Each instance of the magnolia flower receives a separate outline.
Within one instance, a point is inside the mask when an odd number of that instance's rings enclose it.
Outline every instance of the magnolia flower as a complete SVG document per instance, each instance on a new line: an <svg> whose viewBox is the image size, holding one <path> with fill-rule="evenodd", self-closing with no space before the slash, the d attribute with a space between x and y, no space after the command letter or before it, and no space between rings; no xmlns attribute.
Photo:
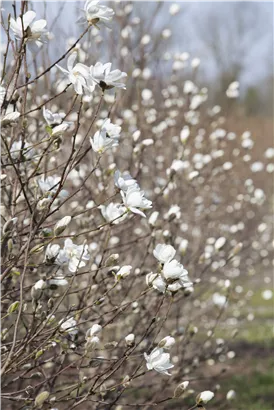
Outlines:
<svg viewBox="0 0 274 410"><path fill-rule="evenodd" d="M146 282L148 286L152 286L155 289L164 294L167 289L167 285L166 283L161 276L156 273L156 274L152 273L147 274L146 277Z"/></svg>
<svg viewBox="0 0 274 410"><path fill-rule="evenodd" d="M239 95L239 85L240 85L238 81L233 81L229 86L226 92L227 97L230 98L237 98Z"/></svg>
<svg viewBox="0 0 274 410"><path fill-rule="evenodd" d="M114 179L116 187L125 192L126 192L129 187L134 185L137 184L137 181L131 177L132 176L128 173L124 173L123 176L119 170L116 170L114 175Z"/></svg>
<svg viewBox="0 0 274 410"><path fill-rule="evenodd" d="M162 263L168 262L172 260L174 258L176 251L173 247L174 246L162 244L158 244L154 250L153 249L153 254L156 259L157 259Z"/></svg>
<svg viewBox="0 0 274 410"><path fill-rule="evenodd" d="M210 391L204 391L200 393L199 393L196 398L196 403L199 404L205 404L209 401L214 397L214 393Z"/></svg>
<svg viewBox="0 0 274 410"><path fill-rule="evenodd" d="M51 110L45 108L45 105L43 108L43 115L48 125L53 126L59 125L62 123L63 119L66 115L66 114L62 112L60 113L54 113L50 111Z"/></svg>
<svg viewBox="0 0 274 410"><path fill-rule="evenodd" d="M56 193L57 190L60 182L61 178L57 176L48 176L48 177L41 179L38 180L38 184L41 190L45 193L49 192L52 194Z"/></svg>
<svg viewBox="0 0 274 410"><path fill-rule="evenodd" d="M57 287L66 286L68 285L68 281L62 276L56 276L48 281L49 286L53 289L53 288Z"/></svg>
<svg viewBox="0 0 274 410"><path fill-rule="evenodd" d="M86 353L90 352L91 351L98 347L100 343L100 340L98 336L90 336L92 337L87 337L86 340L85 349Z"/></svg>
<svg viewBox="0 0 274 410"><path fill-rule="evenodd" d="M95 65L90 67L90 73L92 80L93 80L103 89L110 89L114 87L125 89L126 88L124 83L119 80L121 80L126 77L127 77L127 73L119 71L118 69L111 71L111 65L113 64L109 63L103 64L99 62L98 61Z"/></svg>
<svg viewBox="0 0 274 410"><path fill-rule="evenodd" d="M163 374L170 375L170 373L168 373L168 369L173 368L174 366L170 361L170 355L169 353L165 353L163 349L161 348L156 347L148 356L145 352L144 355L145 359L147 363L146 364L148 370L152 370L153 369L158 372Z"/></svg>
<svg viewBox="0 0 274 410"><path fill-rule="evenodd" d="M76 320L72 317L70 317L70 318L64 321L62 320L59 322L61 330L67 333L73 338L77 335L78 331L77 324Z"/></svg>
<svg viewBox="0 0 274 410"><path fill-rule="evenodd" d="M111 123L109 119L106 119L103 124L100 130L96 132L93 138L94 139L90 138L91 145L94 151L97 152L102 153L108 149L109 148L114 147L119 145L119 142L121 127Z"/></svg>
<svg viewBox="0 0 274 410"><path fill-rule="evenodd" d="M146 210L146 209L150 209L152 206L152 202L144 197L144 192L140 190L139 186L137 184L129 187L126 192L125 192L121 190L120 193L122 197L125 207L131 211L132 212L140 215L144 217L146 217L146 216L139 208Z"/></svg>
<svg viewBox="0 0 274 410"><path fill-rule="evenodd" d="M86 21L91 25L95 25L95 26L99 23L101 23L108 27L109 27L108 23L112 20L114 13L113 9L103 5L99 5L99 0L87 0L83 9L81 10L86 14L77 21L80 23L85 23Z"/></svg>
<svg viewBox="0 0 274 410"><path fill-rule="evenodd" d="M10 151L11 157L16 160L20 159L20 155L21 156L28 160L32 158L35 154L35 151L29 143L25 141L23 144L23 141L20 139L19 141L15 141L12 145Z"/></svg>
<svg viewBox="0 0 274 410"><path fill-rule="evenodd" d="M119 223L126 218L126 213L125 215L126 209L122 205L113 203L111 202L106 206L101 204L98 208L100 209L103 216L106 221L114 224L118 224Z"/></svg>
<svg viewBox="0 0 274 410"><path fill-rule="evenodd" d="M187 277L188 273L189 272L185 269L184 269L183 265L176 260L171 260L173 261L168 260L170 261L165 262L163 268L163 272L165 279L179 279L182 277Z"/></svg>
<svg viewBox="0 0 274 410"><path fill-rule="evenodd" d="M123 278L129 275L131 271L132 267L131 265L126 265L119 269L119 270L116 274L117 277L119 278Z"/></svg>
<svg viewBox="0 0 274 410"><path fill-rule="evenodd" d="M77 245L73 243L71 239L66 239L64 243L64 248L60 250L60 251L56 259L56 263L61 266L64 265L68 265L69 271L74 273L80 268L86 265L85 261L90 259L88 252L88 245Z"/></svg>
<svg viewBox="0 0 274 410"><path fill-rule="evenodd" d="M81 63L74 64L77 56L77 52L73 52L67 59L67 70L58 65L56 65L65 75L67 78L68 84L73 84L76 93L82 95L84 91L84 89L88 87L89 91L94 91L95 85L89 75L89 71L88 67ZM87 82L86 78L89 78L89 81Z"/></svg>
<svg viewBox="0 0 274 410"><path fill-rule="evenodd" d="M167 336L161 340L158 344L158 347L161 348L165 349L169 349L175 344L175 340L174 338L170 336Z"/></svg>
<svg viewBox="0 0 274 410"><path fill-rule="evenodd" d="M60 249L60 245L56 244L49 244L46 249L45 257L45 261L51 263L53 263L57 257L59 253Z"/></svg>
<svg viewBox="0 0 274 410"><path fill-rule="evenodd" d="M86 333L86 338L93 336L97 334L102 331L102 326L98 324L94 324L90 329L89 328L87 332Z"/></svg>
<svg viewBox="0 0 274 410"><path fill-rule="evenodd" d="M25 37L30 46L36 45L34 46L40 47L47 42L49 32L45 28L47 24L47 21L43 19L38 20L34 22L36 15L35 11L27 11L22 17L18 17L15 21L11 16L10 21L10 26L13 32L16 39L19 40L23 39Z"/></svg>
<svg viewBox="0 0 274 410"><path fill-rule="evenodd" d="M1 118L1 126L4 127L10 126L14 125L19 118L20 117L20 113L17 111L13 111L8 113L2 117Z"/></svg>

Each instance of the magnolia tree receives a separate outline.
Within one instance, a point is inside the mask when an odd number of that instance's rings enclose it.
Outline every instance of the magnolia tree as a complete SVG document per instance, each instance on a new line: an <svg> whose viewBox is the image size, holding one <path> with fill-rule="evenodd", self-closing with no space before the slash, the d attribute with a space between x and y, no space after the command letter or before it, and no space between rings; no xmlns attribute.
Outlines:
<svg viewBox="0 0 274 410"><path fill-rule="evenodd" d="M240 135L227 128L221 107L207 105L208 89L196 85L195 78L200 62L198 58L190 59L187 53L162 54L164 75L153 66L149 47L154 50L172 34L168 27L155 39L144 33L133 4L119 3L108 7L95 0L88 0L83 7L79 21L82 32L77 39L70 40L64 53L47 65L44 50L48 50L57 39L47 29L49 23L31 10L28 2L14 3L13 16L2 10L2 26L6 36L1 85L2 163L2 277L2 397L4 409L120 409L130 407L149 409L157 405L161 408L203 408L212 397L219 407L225 399L217 394L221 374L235 354L227 343L234 338L245 317L238 314L252 293L241 286L243 277L253 274L258 266L268 267L271 237L265 177L257 176L273 172L274 149L269 146L261 158L257 157L251 133L247 131ZM115 35L120 34L119 55L113 53L106 39L104 56L113 54L114 61L122 60L124 72L110 62L91 61L89 49L103 42L109 26ZM135 48L138 61L134 66L129 58L131 39L140 40ZM233 82L227 91L227 98L237 98L239 83ZM176 3L169 8L171 18L180 11ZM182 70L188 70L191 80L182 81ZM217 372L207 370L215 363L219 364ZM233 399L236 393L228 391L227 400Z"/></svg>

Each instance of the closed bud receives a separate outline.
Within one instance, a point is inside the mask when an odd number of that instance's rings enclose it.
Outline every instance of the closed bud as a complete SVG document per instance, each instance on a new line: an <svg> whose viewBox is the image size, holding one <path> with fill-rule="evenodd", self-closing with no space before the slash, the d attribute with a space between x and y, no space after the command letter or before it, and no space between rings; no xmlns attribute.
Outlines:
<svg viewBox="0 0 274 410"><path fill-rule="evenodd" d="M153 211L148 220L149 226L150 224L153 228L155 226L159 215L159 212L155 211Z"/></svg>
<svg viewBox="0 0 274 410"><path fill-rule="evenodd" d="M8 314L11 314L16 311L19 305L19 301L16 301L10 305L8 309Z"/></svg>
<svg viewBox="0 0 274 410"><path fill-rule="evenodd" d="M174 392L174 398L178 398L181 397L181 396L185 391L189 384L189 381L185 381L181 383L180 383L176 388Z"/></svg>
<svg viewBox="0 0 274 410"><path fill-rule="evenodd" d="M110 267L108 266L112 266L116 264L119 258L119 254L115 253L117 254L113 254L108 257L105 263L105 266Z"/></svg>
<svg viewBox="0 0 274 410"><path fill-rule="evenodd" d="M43 244L39 244L35 246L30 250L30 254L35 254L33 253L37 254L43 251L44 250L44 246Z"/></svg>
<svg viewBox="0 0 274 410"><path fill-rule="evenodd" d="M125 388L129 386L130 384L130 379L129 375L127 375L123 378L122 383L123 387Z"/></svg>
<svg viewBox="0 0 274 410"><path fill-rule="evenodd" d="M94 336L94 335L99 333L102 329L102 326L98 324L94 324L86 333L86 338Z"/></svg>
<svg viewBox="0 0 274 410"><path fill-rule="evenodd" d="M109 342L104 345L104 347L106 350L110 350L115 348L118 344L118 342L114 341L110 342Z"/></svg>
<svg viewBox="0 0 274 410"><path fill-rule="evenodd" d="M232 250L229 255L229 259L230 258L236 255L242 250L243 245L240 241Z"/></svg>
<svg viewBox="0 0 274 410"><path fill-rule="evenodd" d="M135 341L135 336L132 332L131 334L129 334L125 337L125 341L128 346L133 346Z"/></svg>
<svg viewBox="0 0 274 410"><path fill-rule="evenodd" d="M3 233L5 233L10 232L13 228L13 227L16 223L18 219L16 216L15 218L13 218L7 221L3 226Z"/></svg>
<svg viewBox="0 0 274 410"><path fill-rule="evenodd" d="M31 290L31 294L32 298L34 301L38 301L40 298L42 294L43 290L46 286L46 282L41 279L37 282L35 284L32 288Z"/></svg>
<svg viewBox="0 0 274 410"><path fill-rule="evenodd" d="M209 401L214 397L214 393L210 391L204 391L200 393L199 393L196 398L196 404L198 405L202 404L201 405L205 404Z"/></svg>
<svg viewBox="0 0 274 410"><path fill-rule="evenodd" d="M55 236L57 236L61 234L67 227L71 221L71 216L66 216L63 218L58 222L57 223L54 228L54 232Z"/></svg>
<svg viewBox="0 0 274 410"><path fill-rule="evenodd" d="M173 337L169 336L168 336L164 338L158 343L158 347L160 348L169 349L175 344L175 339Z"/></svg>
<svg viewBox="0 0 274 410"><path fill-rule="evenodd" d="M43 405L48 398L49 398L50 394L48 391L44 391L39 394L38 395L35 399L35 407L40 408L42 408Z"/></svg>

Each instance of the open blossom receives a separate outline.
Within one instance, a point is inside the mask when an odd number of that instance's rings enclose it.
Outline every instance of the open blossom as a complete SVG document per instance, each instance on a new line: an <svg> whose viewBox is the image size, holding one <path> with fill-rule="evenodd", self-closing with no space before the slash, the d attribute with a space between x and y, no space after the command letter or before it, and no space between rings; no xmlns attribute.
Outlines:
<svg viewBox="0 0 274 410"><path fill-rule="evenodd" d="M110 63L102 64L101 62L97 62L95 65L90 67L90 73L91 77L101 88L106 89L110 89L114 87L119 88L126 89L125 85L121 80L128 76L127 75L126 73L119 70L118 69L111 71L111 67L112 63Z"/></svg>
<svg viewBox="0 0 274 410"><path fill-rule="evenodd" d="M62 123L63 119L66 115L66 114L62 112L60 113L54 113L48 109L45 108L45 105L43 108L43 116L46 121L48 125L53 126L59 125Z"/></svg>
<svg viewBox="0 0 274 410"><path fill-rule="evenodd" d="M68 266L69 271L74 273L80 268L86 265L85 261L90 259L88 251L88 245L77 245L73 243L71 239L66 239L64 243L64 248L60 250L60 251L56 259L56 263L61 266Z"/></svg>
<svg viewBox="0 0 274 410"><path fill-rule="evenodd" d="M156 273L152 273L152 272L146 275L146 282L148 286L152 286L155 289L164 294L167 289L167 285L165 281L163 280L162 276Z"/></svg>
<svg viewBox="0 0 274 410"><path fill-rule="evenodd" d="M65 320L62 320L59 322L61 330L67 333L72 337L74 338L77 335L78 331L77 324L76 320L72 317L70 317L70 318L64 321Z"/></svg>
<svg viewBox="0 0 274 410"><path fill-rule="evenodd" d="M164 374L169 375L171 374L167 371L170 369L174 367L174 366L170 361L170 354L165 352L163 348L160 348L156 347L148 356L145 352L144 355L145 358L147 363L146 364L148 370L152 370L152 369L158 372Z"/></svg>
<svg viewBox="0 0 274 410"><path fill-rule="evenodd" d="M83 11L85 15L81 17L78 21L79 23L83 23L87 22L90 24L96 25L99 23L101 23L108 27L109 27L109 23L112 19L114 15L114 10L106 6L102 5L99 4L99 0L87 0L84 7Z"/></svg>
<svg viewBox="0 0 274 410"><path fill-rule="evenodd" d="M12 145L10 151L11 157L16 160L16 159L20 159L21 154L23 155L21 156L28 160L32 158L35 154L35 150L32 147L32 145L25 141L23 144L23 141L20 139L19 141L15 141Z"/></svg>
<svg viewBox="0 0 274 410"><path fill-rule="evenodd" d="M54 262L58 255L60 250L60 245L56 244L49 244L46 249L45 257L45 261L50 263Z"/></svg>
<svg viewBox="0 0 274 410"><path fill-rule="evenodd" d="M146 217L146 215L139 209L147 210L145 209L150 209L152 206L152 202L144 197L144 192L140 190L139 186L136 184L129 187L126 192L122 191L123 190L120 191L125 207L131 211L132 212L140 215L144 217Z"/></svg>
<svg viewBox="0 0 274 410"><path fill-rule="evenodd" d="M129 275L132 269L132 266L130 265L126 265L122 267L121 267L117 273L116 274L117 277L119 278L123 278Z"/></svg>
<svg viewBox="0 0 274 410"><path fill-rule="evenodd" d="M96 132L93 138L90 138L91 145L94 151L97 152L102 153L108 149L109 148L114 147L119 145L119 142L121 127L111 123L109 119L106 119L103 124L100 130Z"/></svg>
<svg viewBox="0 0 274 410"><path fill-rule="evenodd" d="M173 247L174 246L162 244L158 244L154 250L153 249L153 254L156 259L157 259L162 263L168 262L172 260L174 258L176 251Z"/></svg>
<svg viewBox="0 0 274 410"><path fill-rule="evenodd" d="M34 46L40 47L47 42L48 38L48 32L45 28L47 24L46 20L42 19L35 21L36 13L33 11L27 11L22 17L18 17L15 21L15 19L11 17L10 20L10 26L13 32L16 39L21 40L24 35L30 45L31 46L36 45Z"/></svg>
<svg viewBox="0 0 274 410"><path fill-rule="evenodd" d="M126 218L126 213L125 215L126 209L122 205L113 203L112 202L107 205L108 206L102 205L101 204L98 208L102 211L101 212L104 218L107 222L112 222L113 224L117 224L119 223Z"/></svg>
<svg viewBox="0 0 274 410"><path fill-rule="evenodd" d="M76 93L82 95L85 89L89 86L89 91L93 91L96 85L92 81L89 75L89 71L88 67L81 63L77 63L74 65L77 56L77 52L73 52L67 59L67 70L58 65L55 65L66 75L68 84L73 84ZM86 78L89 78L89 82L87 82Z"/></svg>
<svg viewBox="0 0 274 410"><path fill-rule="evenodd" d="M121 174L122 173L118 170L116 170L114 175L114 179L116 187L125 192L126 192L129 187L133 185L137 184L137 182L134 178L133 179L129 173L125 173Z"/></svg>
<svg viewBox="0 0 274 410"><path fill-rule="evenodd" d="M44 177L38 180L38 184L42 192L45 193L52 195L53 195L57 192L61 178L55 175L51 176ZM68 193L66 190L61 190L59 194L59 197L63 197L61 198L67 197Z"/></svg>

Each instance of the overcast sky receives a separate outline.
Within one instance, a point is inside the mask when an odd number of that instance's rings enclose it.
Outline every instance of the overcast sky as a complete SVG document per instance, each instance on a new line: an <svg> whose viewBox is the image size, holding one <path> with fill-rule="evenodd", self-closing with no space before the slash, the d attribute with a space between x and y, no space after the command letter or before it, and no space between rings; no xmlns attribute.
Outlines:
<svg viewBox="0 0 274 410"><path fill-rule="evenodd" d="M241 3L245 10L241 12L246 24L250 19L251 24L247 24L248 32L239 39L235 34L234 25L239 16L234 11L235 4L231 2L178 2L181 7L180 14L172 21L173 39L173 50L180 52L188 51L193 56L200 57L205 74L209 78L213 78L218 71L218 67L205 40L214 25L220 27L215 31L219 34L212 38L221 42L223 51L229 57L237 47L237 43L244 50L242 59L244 63L244 69L240 79L243 84L250 85L260 83L261 79L273 71L273 2ZM42 1L35 1L31 2L39 18L46 17L51 29L51 23L56 17L62 2L63 6L62 12L58 19L58 25L62 26L62 35L55 38L62 51L67 38L76 35L77 29L75 22L75 9L83 6L84 1L73 1L67 0L66 2ZM170 27L170 18L168 12L171 2L164 2L159 18L159 25ZM11 1L2 3L7 13L11 8ZM142 8L146 9L148 2L142 2ZM3 36L2 42L6 40ZM123 1L120 6L123 7Z"/></svg>

